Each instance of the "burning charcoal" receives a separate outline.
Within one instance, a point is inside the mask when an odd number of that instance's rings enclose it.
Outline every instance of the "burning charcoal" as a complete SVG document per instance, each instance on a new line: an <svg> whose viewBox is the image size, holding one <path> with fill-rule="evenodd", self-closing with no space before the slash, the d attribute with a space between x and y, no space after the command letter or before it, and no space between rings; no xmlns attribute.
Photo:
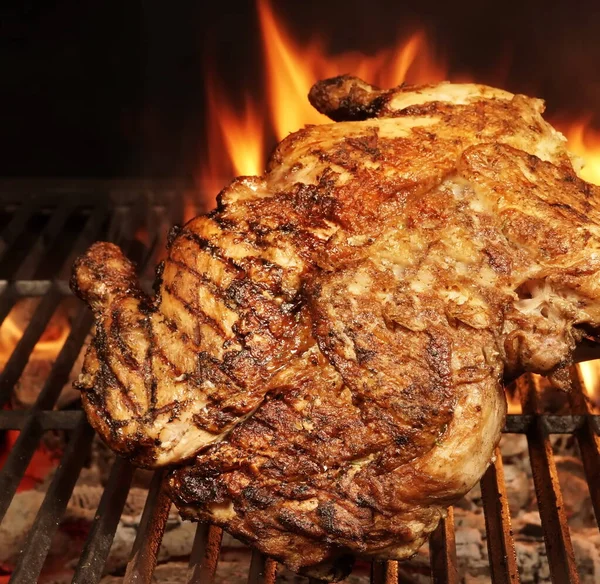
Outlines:
<svg viewBox="0 0 600 584"><path fill-rule="evenodd" d="M500 444L502 455L504 460L514 457L522 457L528 450L526 435L518 434L504 434L501 439Z"/></svg>
<svg viewBox="0 0 600 584"><path fill-rule="evenodd" d="M23 545L28 532L32 525L38 510L44 498L44 493L32 490L17 493L14 497L13 500L2 523L0 525L0 564L5 564L9 565L14 564Z"/></svg>
<svg viewBox="0 0 600 584"><path fill-rule="evenodd" d="M515 544L517 558L520 574L521 583L524 584L534 583L539 584L545 584L550 582L550 575L547 560L545 557L545 549L543 543L532 543L521 541L516 541Z"/></svg>
<svg viewBox="0 0 600 584"><path fill-rule="evenodd" d="M543 533L540 515L537 511L535 511L520 514L518 518L514 521L513 528L514 531L531 538L543 538Z"/></svg>
<svg viewBox="0 0 600 584"><path fill-rule="evenodd" d="M482 548L483 544L481 532L478 529L474 528L463 527L462 529L456 531L455 537L457 550L457 555L472 565L475 563L480 562L482 558ZM487 560L484 564L487 565Z"/></svg>
<svg viewBox="0 0 600 584"><path fill-rule="evenodd" d="M531 499L532 491L532 484L526 473L515 465L507 463L504 467L504 475L510 509L514 512L527 507Z"/></svg>
<svg viewBox="0 0 600 584"><path fill-rule="evenodd" d="M600 535L596 527L578 532L572 533L572 541L578 570L581 576L582 584L595 584L600 581Z"/></svg>
<svg viewBox="0 0 600 584"><path fill-rule="evenodd" d="M580 460L573 457L557 456L555 460L563 496L563 500L570 527L575 528L590 527L595 525L595 517L588 489L582 464Z"/></svg>

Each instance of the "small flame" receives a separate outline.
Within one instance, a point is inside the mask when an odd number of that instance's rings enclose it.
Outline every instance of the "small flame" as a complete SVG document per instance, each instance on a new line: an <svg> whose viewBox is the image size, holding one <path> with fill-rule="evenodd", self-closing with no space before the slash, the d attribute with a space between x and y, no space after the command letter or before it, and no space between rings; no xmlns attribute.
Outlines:
<svg viewBox="0 0 600 584"><path fill-rule="evenodd" d="M522 407L520 402L517 397L508 393L506 394L507 402L507 413L511 415L514 414L522 414Z"/></svg>
<svg viewBox="0 0 600 584"><path fill-rule="evenodd" d="M57 356L68 336L70 329L66 313L59 309L53 316L39 340L32 351L31 358L52 360ZM0 362L7 362L12 352L24 334L23 317L28 311L27 300L23 300L15 305L0 327Z"/></svg>
<svg viewBox="0 0 600 584"><path fill-rule="evenodd" d="M564 129L564 133L567 138L569 150L581 158L583 162L583 167L579 173L582 179L600 186L600 131L595 130L591 127L589 119L573 123Z"/></svg>
<svg viewBox="0 0 600 584"><path fill-rule="evenodd" d="M583 388L588 397L593 401L597 400L600 393L600 360L594 360L578 363L577 365L583 386Z"/></svg>
<svg viewBox="0 0 600 584"><path fill-rule="evenodd" d="M520 399L519 392L517 385L514 382L505 387L505 393L507 404L507 414L522 414L522 407Z"/></svg>

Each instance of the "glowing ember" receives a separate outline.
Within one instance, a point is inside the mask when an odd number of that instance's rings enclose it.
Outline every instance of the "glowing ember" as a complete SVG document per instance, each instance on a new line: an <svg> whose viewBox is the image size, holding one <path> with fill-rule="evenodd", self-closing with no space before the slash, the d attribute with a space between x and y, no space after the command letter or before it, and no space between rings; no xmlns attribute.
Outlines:
<svg viewBox="0 0 600 584"><path fill-rule="evenodd" d="M33 489L43 482L50 472L57 467L60 460L60 453L49 449L45 444L41 443L33 454L26 470L17 488L17 492ZM18 439L20 432L13 430L7 430L1 445L0 458L0 469L3 466L12 448Z"/></svg>

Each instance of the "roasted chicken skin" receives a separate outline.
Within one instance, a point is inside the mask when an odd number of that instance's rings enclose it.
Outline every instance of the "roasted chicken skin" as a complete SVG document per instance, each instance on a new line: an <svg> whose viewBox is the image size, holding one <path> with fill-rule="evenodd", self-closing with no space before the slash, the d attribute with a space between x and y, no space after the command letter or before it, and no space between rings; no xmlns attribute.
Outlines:
<svg viewBox="0 0 600 584"><path fill-rule="evenodd" d="M74 265L73 288L96 314L96 330L79 383L89 420L112 448L144 467L177 466L169 476L170 492L184 517L215 523L295 570L331 581L345 576L353 556L402 560L415 552L451 505L479 480L493 455L506 412L501 379L527 370L543 374L565 386L572 352L583 331L600 326L600 190L577 177L563 137L542 119L542 101L475 84L448 84L380 90L349 76L318 82L309 95L313 105L339 123L305 128L289 136L276 149L263 176L238 178L220 194L216 210L171 232L167 261L159 267L156 297L146 298L136 283L134 267L113 244L97 243Z"/></svg>

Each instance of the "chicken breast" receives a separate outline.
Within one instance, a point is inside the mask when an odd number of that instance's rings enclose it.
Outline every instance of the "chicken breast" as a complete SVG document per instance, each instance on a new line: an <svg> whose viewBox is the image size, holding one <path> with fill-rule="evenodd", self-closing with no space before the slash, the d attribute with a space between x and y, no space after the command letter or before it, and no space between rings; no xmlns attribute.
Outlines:
<svg viewBox="0 0 600 584"><path fill-rule="evenodd" d="M215 523L296 571L332 581L345 576L354 556L400 560L413 554L435 528L447 508L481 479L499 439L506 408L501 380L528 370L550 376L559 386L567 383L566 371L582 331L600 326L600 238L599 189L578 179L562 136L542 119L542 101L475 84L447 84L379 90L355 78L343 77L317 83L310 94L311 103L338 123L306 128L289 136L276 148L264 177L239 177L220 194L217 210L171 232L168 258L159 270L156 298L145 298L136 284L133 267L115 246L102 242L92 247L74 266L73 288L96 312L96 331L79 384L90 421L112 448L144 466L180 465L169 476L170 493L185 517Z"/></svg>

